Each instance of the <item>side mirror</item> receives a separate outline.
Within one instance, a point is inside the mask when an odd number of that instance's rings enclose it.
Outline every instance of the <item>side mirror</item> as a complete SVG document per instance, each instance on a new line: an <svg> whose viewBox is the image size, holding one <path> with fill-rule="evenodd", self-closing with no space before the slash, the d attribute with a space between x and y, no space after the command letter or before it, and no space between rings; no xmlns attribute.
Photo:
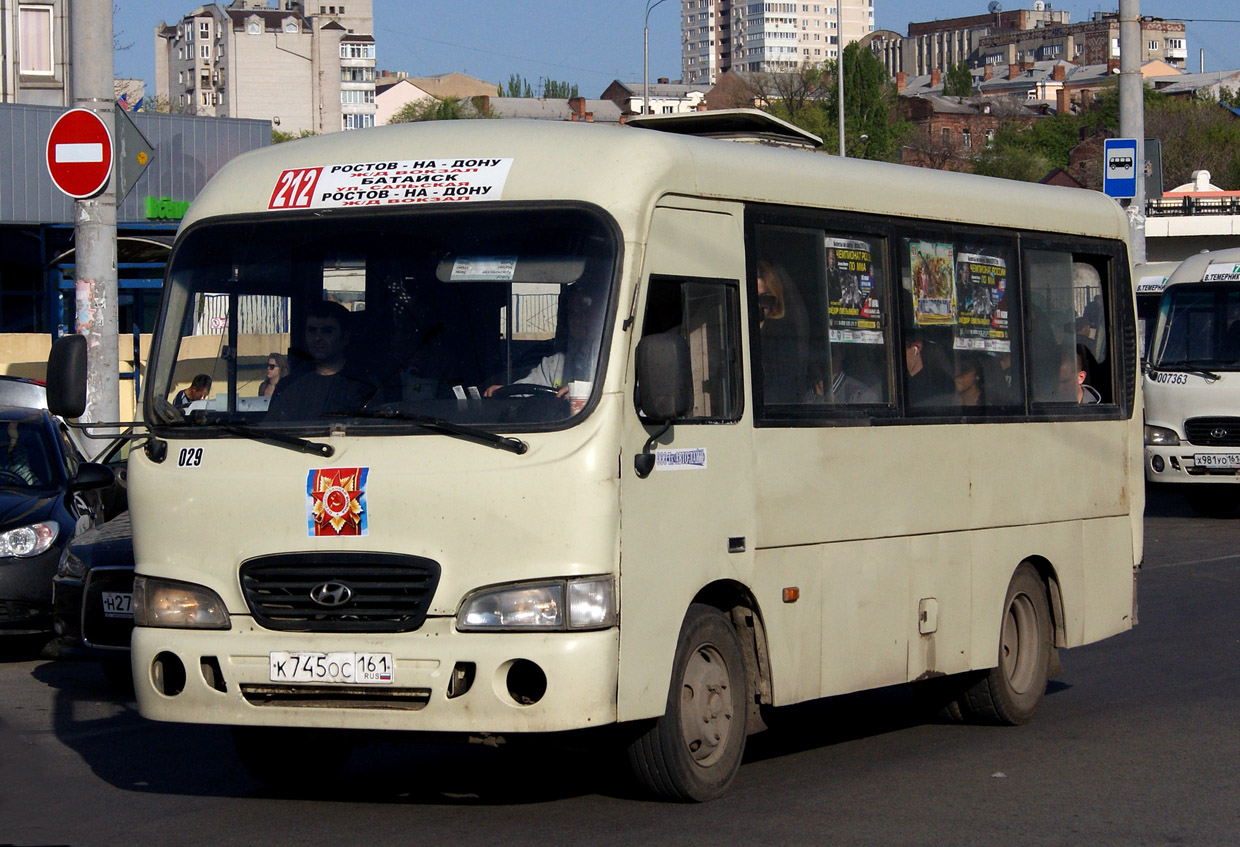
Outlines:
<svg viewBox="0 0 1240 847"><path fill-rule="evenodd" d="M669 332L644 337L639 343L636 352L637 406L642 415L652 422L662 422L663 426L648 438L641 452L634 456L634 465L638 478L645 479L653 471L657 458L651 451L656 441L669 430L674 420L685 416L692 410L693 398L692 371L688 343L679 333Z"/></svg>
<svg viewBox="0 0 1240 847"><path fill-rule="evenodd" d="M669 332L647 336L639 342L636 353L636 369L639 411L649 420L664 422L685 416L691 411L693 402L693 387L689 345L679 333Z"/></svg>
<svg viewBox="0 0 1240 847"><path fill-rule="evenodd" d="M61 337L53 344L48 360L46 386L48 408L53 414L66 418L78 418L85 412L87 396L87 344L85 336L74 334Z"/></svg>
<svg viewBox="0 0 1240 847"><path fill-rule="evenodd" d="M79 491L104 488L113 484L115 480L114 472L104 465L92 462L85 462L80 465L77 474L69 483L70 490Z"/></svg>

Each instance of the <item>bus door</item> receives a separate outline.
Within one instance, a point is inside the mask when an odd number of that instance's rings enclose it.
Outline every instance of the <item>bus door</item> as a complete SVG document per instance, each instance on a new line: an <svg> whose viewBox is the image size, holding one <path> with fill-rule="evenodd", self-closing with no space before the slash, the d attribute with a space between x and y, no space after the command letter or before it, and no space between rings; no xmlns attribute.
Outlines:
<svg viewBox="0 0 1240 847"><path fill-rule="evenodd" d="M631 391L623 400L621 540L621 641L619 707L621 720L663 713L679 629L688 606L702 587L721 578L745 581L751 564L754 526L750 429L744 403L741 309L744 257L741 209L733 205L677 198L666 200L654 211L642 271L642 290L637 299L635 345L640 337L657 333L679 332L690 345L695 403L689 419L679 421L652 447L657 461L644 480L635 471L634 460L656 428L639 419ZM634 384L631 364L628 385Z"/></svg>

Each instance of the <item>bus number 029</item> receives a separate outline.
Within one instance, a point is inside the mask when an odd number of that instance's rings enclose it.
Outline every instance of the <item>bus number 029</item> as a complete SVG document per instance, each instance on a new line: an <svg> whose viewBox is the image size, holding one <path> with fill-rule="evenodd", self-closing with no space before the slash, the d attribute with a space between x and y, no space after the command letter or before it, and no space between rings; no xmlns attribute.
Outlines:
<svg viewBox="0 0 1240 847"><path fill-rule="evenodd" d="M198 467L201 465L203 456L203 448L198 447L196 448L184 448L179 451L177 463L179 467Z"/></svg>

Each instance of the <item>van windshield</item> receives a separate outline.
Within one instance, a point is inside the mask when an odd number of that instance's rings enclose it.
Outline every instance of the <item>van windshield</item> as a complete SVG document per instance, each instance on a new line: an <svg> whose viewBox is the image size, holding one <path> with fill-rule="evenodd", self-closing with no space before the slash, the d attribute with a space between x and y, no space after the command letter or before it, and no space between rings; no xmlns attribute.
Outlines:
<svg viewBox="0 0 1240 847"><path fill-rule="evenodd" d="M1240 283L1194 283L1169 286L1163 296L1160 308L1159 324L1151 361L1154 367L1164 369L1208 368L1212 370L1240 370Z"/></svg>
<svg viewBox="0 0 1240 847"><path fill-rule="evenodd" d="M580 208L518 210L462 210L263 218L204 223L192 228L177 247L170 263L165 309L148 384L147 416L155 425L240 425L313 431L412 428L417 420L502 429L525 429L563 425L584 412L600 384L619 248L612 228L599 213Z"/></svg>

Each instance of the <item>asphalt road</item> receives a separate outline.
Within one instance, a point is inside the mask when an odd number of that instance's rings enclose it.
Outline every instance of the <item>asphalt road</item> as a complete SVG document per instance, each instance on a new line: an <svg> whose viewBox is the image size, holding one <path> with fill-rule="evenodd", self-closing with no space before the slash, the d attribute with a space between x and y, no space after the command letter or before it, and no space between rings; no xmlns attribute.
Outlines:
<svg viewBox="0 0 1240 847"><path fill-rule="evenodd" d="M733 791L721 801L700 806L661 805L634 794L590 735L555 744L461 748L379 743L357 752L340 782L316 797L278 797L251 780L235 760L226 730L143 722L131 702L117 699L93 664L51 659L0 659L0 845L251 845L594 844L1155 845L1223 845L1240 843L1240 549L1240 521L1196 518L1174 498L1154 492L1147 511L1147 556L1140 583L1140 625L1130 633L1062 654L1063 673L1053 681L1036 721L1020 728L957 726L920 718L905 688L889 689L780 710L775 728L752 739Z"/></svg>

